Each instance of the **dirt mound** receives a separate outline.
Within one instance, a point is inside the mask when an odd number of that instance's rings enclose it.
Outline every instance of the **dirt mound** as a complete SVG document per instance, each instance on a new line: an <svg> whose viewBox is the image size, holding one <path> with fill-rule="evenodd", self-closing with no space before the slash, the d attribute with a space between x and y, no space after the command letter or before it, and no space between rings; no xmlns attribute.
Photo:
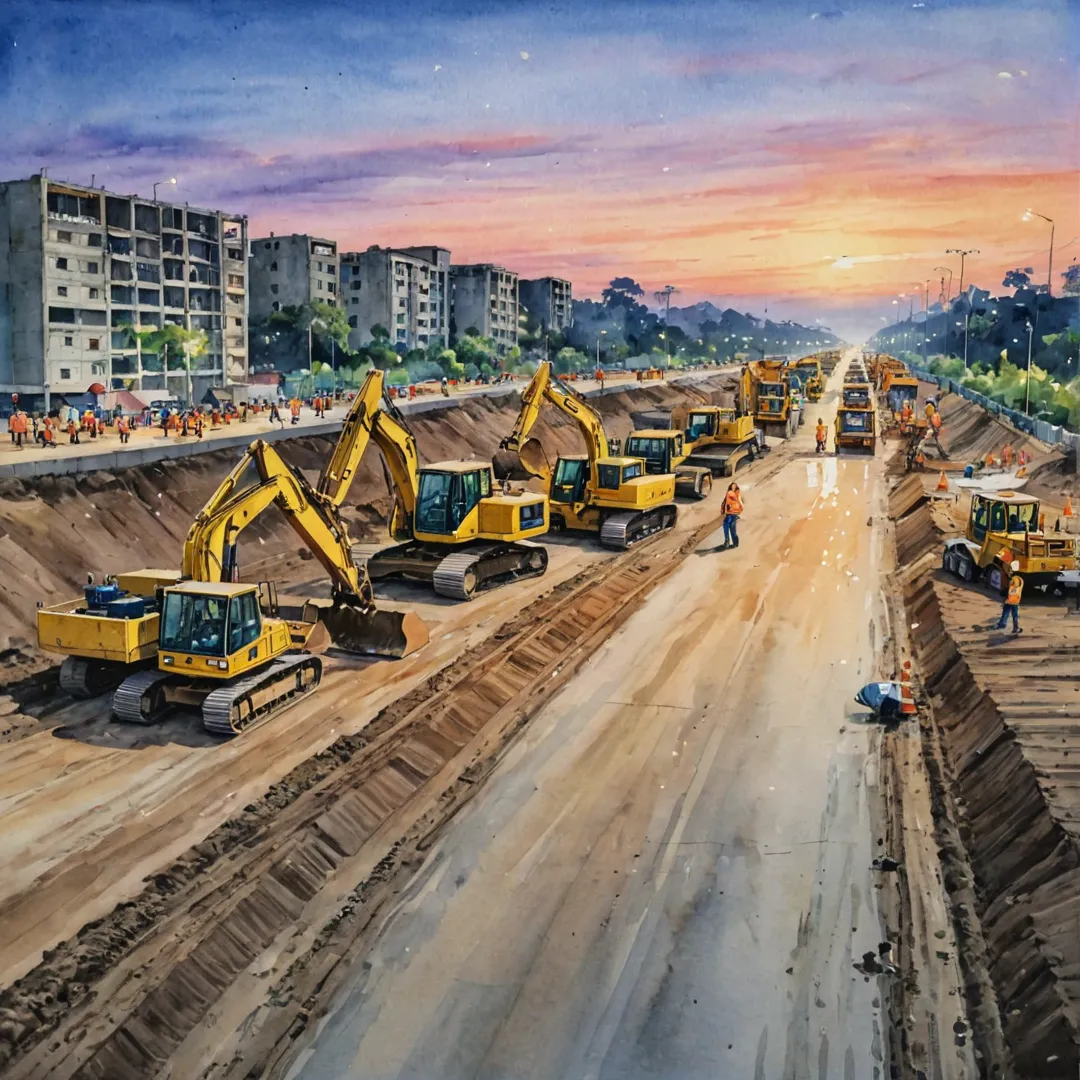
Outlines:
<svg viewBox="0 0 1080 1080"><path fill-rule="evenodd" d="M35 604L54 604L78 595L89 571L98 576L134 568L179 566L184 539L193 517L239 457L233 449L107 473L0 481L0 559L5 567L5 587L0 593L0 684L22 678L54 662L36 650ZM461 406L419 414L410 419L423 462L470 458L490 461L500 438L510 430L520 404L519 394L497 397L477 396L462 400ZM241 539L241 567L246 580L270 577L287 585L292 578L310 577L310 567L300 567L298 538L274 510L246 529ZM624 439L632 428L631 411L711 400L729 386L732 376L720 375L695 385L668 383L604 394L593 399L611 434ZM390 500L378 452L372 449L361 464L344 514L355 539L383 540ZM324 438L299 437L277 444L286 458L314 479L331 452L331 442ZM581 450L581 442L575 424L548 409L534 431L550 452ZM252 440L265 428L254 422L248 425Z"/></svg>
<svg viewBox="0 0 1080 1080"><path fill-rule="evenodd" d="M1070 754L1080 757L1075 672L1080 653L1080 621L1067 617L1061 600L1024 597L1022 638L1013 639L989 629L1000 612L999 601L981 588L960 585L938 569L948 509L914 498L914 485L907 481L894 494L897 548L913 640L945 754L951 795L959 814L961 836L974 879L980 920L1002 1025L1019 1076L1074 1078L1080 1065L1080 917L1080 775Z"/></svg>

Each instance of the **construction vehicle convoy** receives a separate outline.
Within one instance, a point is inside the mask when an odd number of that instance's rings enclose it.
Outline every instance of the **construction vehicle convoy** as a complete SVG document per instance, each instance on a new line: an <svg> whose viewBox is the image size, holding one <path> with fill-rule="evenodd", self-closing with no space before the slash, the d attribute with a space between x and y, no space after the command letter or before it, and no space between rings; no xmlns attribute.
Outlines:
<svg viewBox="0 0 1080 1080"><path fill-rule="evenodd" d="M596 533L605 547L624 549L660 531L673 528L677 517L674 474L648 475L643 458L612 453L613 445L606 435L601 417L587 401L553 376L551 363L544 361L523 393L521 410L511 433L499 444L526 473L548 480L551 529ZM545 404L549 404L575 421L586 443L585 455L559 455L552 469L538 440L528 438ZM510 463L504 455L496 460L500 473L505 476L510 470Z"/></svg>
<svg viewBox="0 0 1080 1080"><path fill-rule="evenodd" d="M480 590L545 573L548 563L547 550L529 540L549 530L548 499L540 493L498 491L491 463L476 461L446 461L421 467L415 438L401 413L385 393L384 372L371 371L350 407L342 432L321 483L332 503L340 505L371 441L378 447L387 471L394 501L388 529L396 544L368 556L364 569L371 580L398 579L430 585L440 596L469 601Z"/></svg>
<svg viewBox="0 0 1080 1080"><path fill-rule="evenodd" d="M1080 565L1076 537L1044 529L1039 500L1031 495L1006 491L973 493L964 536L947 540L942 557L943 569L971 583L983 578L991 588L1002 595L1006 595L1014 561L1019 563L1018 573L1026 584L1037 587L1057 585L1062 574L1076 571Z"/></svg>

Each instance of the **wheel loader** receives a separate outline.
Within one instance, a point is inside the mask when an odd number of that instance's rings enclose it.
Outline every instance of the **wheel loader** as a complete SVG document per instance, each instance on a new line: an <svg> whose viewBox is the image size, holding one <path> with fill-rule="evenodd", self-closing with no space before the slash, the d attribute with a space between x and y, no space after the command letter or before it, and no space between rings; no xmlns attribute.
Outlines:
<svg viewBox="0 0 1080 1080"><path fill-rule="evenodd" d="M984 578L990 588L1003 596L1007 594L1012 562L1020 563L1018 572L1025 583L1037 587L1057 584L1062 574L1076 571L1080 565L1077 537L1043 529L1038 498L1025 493L1006 492L973 492L964 536L947 540L942 557L943 569L970 583Z"/></svg>

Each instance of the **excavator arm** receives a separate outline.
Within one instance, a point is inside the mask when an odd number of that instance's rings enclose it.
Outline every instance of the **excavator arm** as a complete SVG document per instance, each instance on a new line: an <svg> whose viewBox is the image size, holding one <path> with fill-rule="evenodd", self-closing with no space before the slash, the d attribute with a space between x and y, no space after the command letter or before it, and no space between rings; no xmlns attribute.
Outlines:
<svg viewBox="0 0 1080 1080"><path fill-rule="evenodd" d="M369 442L374 441L389 472L394 504L390 522L390 534L396 540L405 540L411 537L419 480L419 460L416 441L399 410L384 394L384 371L374 369L369 374L349 409L335 450L317 485L317 493L336 509L344 502Z"/></svg>
<svg viewBox="0 0 1080 1080"><path fill-rule="evenodd" d="M202 581L231 580L237 572L236 545L240 532L272 505L277 505L295 532L302 538L332 579L334 595L357 607L374 608L371 584L354 566L347 530L333 504L321 498L300 473L292 469L269 443L257 439L197 515L184 544L183 576Z"/></svg>
<svg viewBox="0 0 1080 1080"><path fill-rule="evenodd" d="M531 381L522 394L522 405L513 430L500 444L501 449L520 453L546 401L575 421L585 441L593 482L595 486L597 462L608 454L608 441L601 417L586 401L571 391L555 378L550 361L542 361Z"/></svg>

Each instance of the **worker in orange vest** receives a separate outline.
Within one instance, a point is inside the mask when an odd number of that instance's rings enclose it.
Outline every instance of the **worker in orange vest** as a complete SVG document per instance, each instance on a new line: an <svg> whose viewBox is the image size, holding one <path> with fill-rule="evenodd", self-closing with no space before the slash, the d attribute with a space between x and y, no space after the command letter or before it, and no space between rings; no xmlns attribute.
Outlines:
<svg viewBox="0 0 1080 1080"><path fill-rule="evenodd" d="M45 416L42 434L42 446L49 448L56 448L56 435L52 425L51 417Z"/></svg>
<svg viewBox="0 0 1080 1080"><path fill-rule="evenodd" d="M985 457L985 467L990 468L996 464L994 456L992 451L988 451Z"/></svg>
<svg viewBox="0 0 1080 1080"><path fill-rule="evenodd" d="M74 419L69 419L67 427L67 432L69 436L69 444L77 444L80 442L79 435L79 428Z"/></svg>
<svg viewBox="0 0 1080 1080"><path fill-rule="evenodd" d="M825 452L826 446L828 429L824 423L822 418L818 417L815 434L816 440L816 452L821 453Z"/></svg>
<svg viewBox="0 0 1080 1080"><path fill-rule="evenodd" d="M203 437L203 432L204 424L202 411L200 410L195 412L194 423L194 429L196 437L201 440Z"/></svg>
<svg viewBox="0 0 1080 1080"><path fill-rule="evenodd" d="M12 434L14 443L18 449L23 449L23 436L27 434L28 430L27 418L25 413L17 409L12 415L9 420L9 429Z"/></svg>
<svg viewBox="0 0 1080 1080"><path fill-rule="evenodd" d="M1013 628L1012 633L1017 634L1022 632L1019 625L1019 606L1021 601L1023 588L1023 580L1018 573L1020 566L1019 562L1013 561L1010 566L1012 573L1009 581L1007 595L1003 605L1001 617L996 625L996 629L1005 629L1008 618L1011 614Z"/></svg>
<svg viewBox="0 0 1080 1080"><path fill-rule="evenodd" d="M1007 468L1011 465L1013 454L1012 445L1006 442L1001 454L1001 460L1004 467Z"/></svg>
<svg viewBox="0 0 1080 1080"><path fill-rule="evenodd" d="M908 424L912 420L913 412L910 400L904 399L901 410L901 423Z"/></svg>
<svg viewBox="0 0 1080 1080"><path fill-rule="evenodd" d="M129 419L126 416L122 415L118 418L117 427L121 444L127 444L129 440L131 428Z"/></svg>
<svg viewBox="0 0 1080 1080"><path fill-rule="evenodd" d="M294 397L289 403L289 407L291 415L291 424L294 425L298 424L300 415L300 400Z"/></svg>
<svg viewBox="0 0 1080 1080"><path fill-rule="evenodd" d="M737 533L737 522L744 509L738 484L733 481L725 494L723 506L724 514L723 528L725 541L721 550L739 546L739 539Z"/></svg>

